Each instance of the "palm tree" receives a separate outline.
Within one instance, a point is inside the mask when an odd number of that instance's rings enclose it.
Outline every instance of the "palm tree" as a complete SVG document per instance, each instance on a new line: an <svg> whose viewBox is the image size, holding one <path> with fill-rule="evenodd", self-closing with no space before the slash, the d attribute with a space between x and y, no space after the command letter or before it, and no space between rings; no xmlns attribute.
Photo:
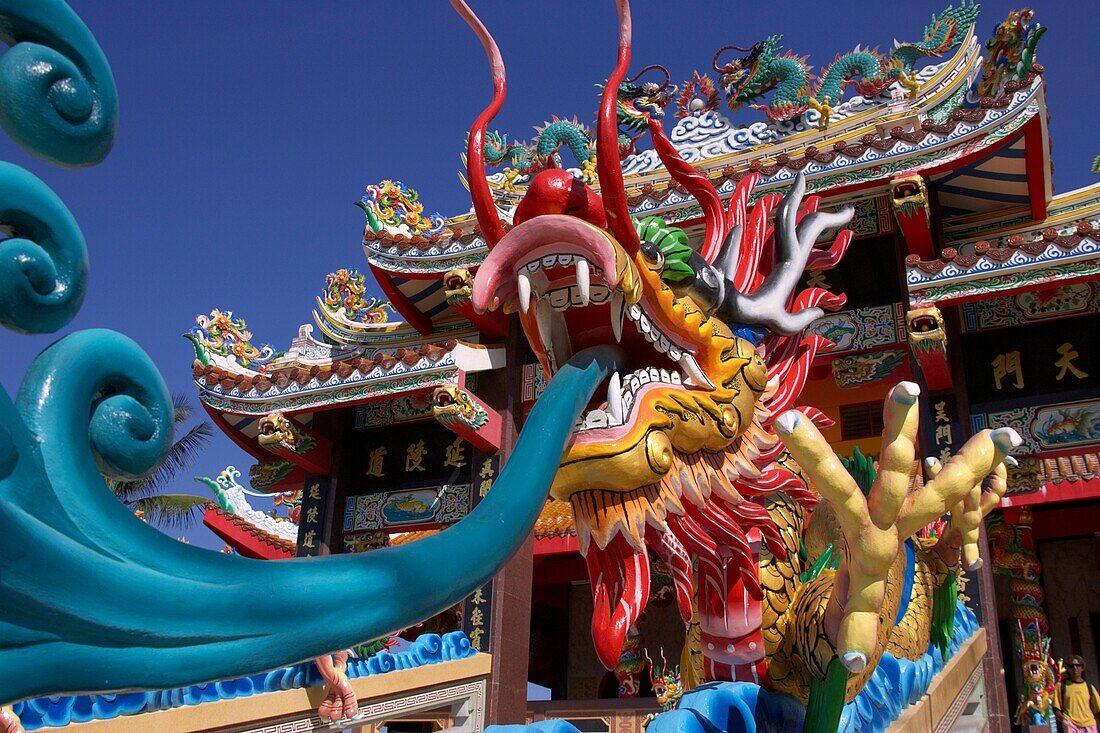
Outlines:
<svg viewBox="0 0 1100 733"><path fill-rule="evenodd" d="M210 423L204 420L194 425L175 441L160 464L152 474L145 478L137 480L106 479L107 484L123 503L153 525L177 530L186 529L192 524L207 502L205 497L183 493L166 493L167 485L192 463L200 449L205 446L214 433ZM185 394L177 393L173 398L174 424L178 430L189 421L195 412Z"/></svg>

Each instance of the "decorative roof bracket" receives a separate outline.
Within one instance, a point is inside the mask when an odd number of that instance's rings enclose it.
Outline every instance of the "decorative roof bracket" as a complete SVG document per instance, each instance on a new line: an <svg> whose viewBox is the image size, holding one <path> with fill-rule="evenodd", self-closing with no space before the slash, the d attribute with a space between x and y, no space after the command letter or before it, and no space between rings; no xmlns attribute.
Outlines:
<svg viewBox="0 0 1100 733"><path fill-rule="evenodd" d="M932 220L927 187L924 180L920 174L907 174L892 179L890 183L890 200L894 214L910 255L916 255L922 260L934 259L937 255L932 230Z"/></svg>
<svg viewBox="0 0 1100 733"><path fill-rule="evenodd" d="M445 385L436 388L432 394L432 408L434 417L443 425L479 450L492 453L500 450L503 421L499 413L484 403L474 394L458 385Z"/></svg>
<svg viewBox="0 0 1100 733"><path fill-rule="evenodd" d="M276 455L294 464L308 473L325 477L331 473L331 443L330 439L306 428L281 412L275 411L265 416L260 420L257 441L260 445Z"/></svg>
<svg viewBox="0 0 1100 733"><path fill-rule="evenodd" d="M947 338L944 320L938 308L930 307L908 310L906 317L909 343L915 359L919 365L929 391L947 390L953 388L951 371L946 348Z"/></svg>
<svg viewBox="0 0 1100 733"><path fill-rule="evenodd" d="M472 306L471 298L473 285L473 276L467 268L455 268L446 273L443 279L445 297L449 305L464 317L483 334L491 338L506 337L509 327L508 315L501 310L478 313Z"/></svg>

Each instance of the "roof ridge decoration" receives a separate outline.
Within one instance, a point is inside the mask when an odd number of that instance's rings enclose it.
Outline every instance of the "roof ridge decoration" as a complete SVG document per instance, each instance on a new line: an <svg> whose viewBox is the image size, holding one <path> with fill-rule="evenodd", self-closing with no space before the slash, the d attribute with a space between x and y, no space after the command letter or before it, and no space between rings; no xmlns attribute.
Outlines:
<svg viewBox="0 0 1100 733"><path fill-rule="evenodd" d="M405 238L411 240L422 238L431 240L442 236L446 230L444 218L437 213L425 214L417 191L396 180L384 179L378 183L366 186L364 194L357 204L365 213L368 228L376 234L384 234L394 238Z"/></svg>
<svg viewBox="0 0 1100 733"><path fill-rule="evenodd" d="M319 299L319 303L325 311L341 319L345 319L355 323L372 324L389 323L389 316L395 311L389 301L372 297L366 298L365 276L357 269L341 268L326 275L323 299Z"/></svg>
<svg viewBox="0 0 1100 733"><path fill-rule="evenodd" d="M199 477L195 479L209 488L221 510L242 519L247 525L292 544L296 544L298 533L298 523L290 519L276 518L251 506L247 496L270 497L270 495L246 490L237 480L241 474L239 470L233 466L228 466L215 478ZM293 497L285 497L280 503L293 507ZM298 502L301 498L299 493Z"/></svg>
<svg viewBox="0 0 1100 733"><path fill-rule="evenodd" d="M1035 52L1038 42L1047 29L1034 21L1035 12L1029 8L1010 11L1005 21L999 24L985 45L987 55L982 66L982 81L975 86L976 94L982 98L994 99L1004 94L1006 85L1010 82L1020 82L1034 69L1041 74L1042 66L1036 69Z"/></svg>
<svg viewBox="0 0 1100 733"><path fill-rule="evenodd" d="M771 121L786 121L801 117L810 109L818 113L818 125L828 127L835 106L841 101L849 86L866 97L876 97L897 83L907 90L910 99L914 99L920 84L914 73L915 64L920 58L928 56L938 57L963 43L978 14L978 6L972 1L963 0L957 9L951 6L934 17L926 28L921 41L908 43L895 42L889 57L858 46L852 51L839 56L815 79L804 57L796 57L789 51L780 56L782 35L773 35L749 48L728 45L718 50L712 62L713 70L720 75L719 85L727 95L727 106L734 112L746 104L765 113ZM748 53L719 66L719 58L728 49ZM756 103L770 93L772 97L766 102Z"/></svg>
<svg viewBox="0 0 1100 733"><path fill-rule="evenodd" d="M235 316L233 311L214 309L207 315L199 314L195 319L196 325L183 335L194 345L196 359L204 365L214 362L225 362L254 371L263 371L264 365L276 358L276 353L269 344L257 349L251 342L253 337L244 319Z"/></svg>

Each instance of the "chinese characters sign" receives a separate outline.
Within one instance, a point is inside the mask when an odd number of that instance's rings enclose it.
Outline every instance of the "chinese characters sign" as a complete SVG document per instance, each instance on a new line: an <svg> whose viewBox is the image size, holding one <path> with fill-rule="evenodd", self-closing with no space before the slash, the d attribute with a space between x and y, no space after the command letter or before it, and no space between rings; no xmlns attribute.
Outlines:
<svg viewBox="0 0 1100 733"><path fill-rule="evenodd" d="M463 622L463 630L469 639L472 647L481 652L487 652L489 645L489 635L492 607L492 591L493 581L491 580L476 590L465 602L465 608Z"/></svg>
<svg viewBox="0 0 1100 733"><path fill-rule="evenodd" d="M315 556L320 555L323 529L323 518L325 506L324 498L328 492L329 482L328 477L307 476L302 496L302 502L297 545L298 549L298 556Z"/></svg>
<svg viewBox="0 0 1100 733"><path fill-rule="evenodd" d="M349 493L356 494L372 491L433 487L461 482L469 483L470 468L474 459L474 449L460 437L435 422L422 422L413 424L353 433L344 479Z"/></svg>
<svg viewBox="0 0 1100 733"><path fill-rule="evenodd" d="M1100 352L1094 337L1100 327L1100 316L1085 316L1056 323L973 333L963 337L965 363L970 398L973 403L983 403L1016 400L1023 396L1033 397L1100 388Z"/></svg>

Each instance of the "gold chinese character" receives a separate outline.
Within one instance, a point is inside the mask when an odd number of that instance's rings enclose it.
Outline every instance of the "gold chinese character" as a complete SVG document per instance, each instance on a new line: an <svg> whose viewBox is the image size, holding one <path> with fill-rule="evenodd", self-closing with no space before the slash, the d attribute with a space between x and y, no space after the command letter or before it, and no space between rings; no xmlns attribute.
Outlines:
<svg viewBox="0 0 1100 733"><path fill-rule="evenodd" d="M488 494L491 488L493 483L492 479L484 479L481 483L479 487L479 496L484 497Z"/></svg>
<svg viewBox="0 0 1100 733"><path fill-rule="evenodd" d="M482 642L483 632L483 628L477 628L472 630L469 636L470 641L473 648L483 651Z"/></svg>
<svg viewBox="0 0 1100 733"><path fill-rule="evenodd" d="M946 464L951 457L951 452L949 448L946 447L941 450L940 455L940 459L941 463Z"/></svg>
<svg viewBox="0 0 1100 733"><path fill-rule="evenodd" d="M825 278L825 273L820 270L809 270L810 276L806 282L806 287L813 287L822 288L828 290L829 286Z"/></svg>
<svg viewBox="0 0 1100 733"><path fill-rule="evenodd" d="M1003 354L999 354L991 363L993 367L993 374L997 391L1003 388L1002 380L1008 376L1014 376L1014 388L1021 389L1025 387L1020 358L1020 353L1018 350Z"/></svg>
<svg viewBox="0 0 1100 733"><path fill-rule="evenodd" d="M309 499L318 501L321 500L320 488L319 484L315 484L310 487L308 497Z"/></svg>
<svg viewBox="0 0 1100 733"><path fill-rule="evenodd" d="M483 464L482 468L479 474L481 478L490 478L494 476L495 472L492 460L486 460Z"/></svg>
<svg viewBox="0 0 1100 733"><path fill-rule="evenodd" d="M1084 379L1088 377L1088 374L1083 372L1072 363L1074 359L1078 358L1079 354L1070 342L1066 342L1056 350L1063 356L1053 364L1060 369L1055 379L1061 381L1069 370L1077 379Z"/></svg>
<svg viewBox="0 0 1100 733"><path fill-rule="evenodd" d="M935 441L938 444L949 445L953 444L952 427L950 424L936 426Z"/></svg>
<svg viewBox="0 0 1100 733"><path fill-rule="evenodd" d="M427 451L423 438L417 442L408 446L406 454L405 472L418 471L424 471L426 470L422 464L423 459Z"/></svg>
<svg viewBox="0 0 1100 733"><path fill-rule="evenodd" d="M312 524L317 522L319 517L319 511L317 507L310 507L306 513L306 520L307 524Z"/></svg>
<svg viewBox="0 0 1100 733"><path fill-rule="evenodd" d="M937 422L951 422L945 412L946 404L945 400L934 404L935 413L934 420Z"/></svg>
<svg viewBox="0 0 1100 733"><path fill-rule="evenodd" d="M315 530L310 530L305 533L303 538L302 545L307 548L311 548L311 549L315 547Z"/></svg>
<svg viewBox="0 0 1100 733"><path fill-rule="evenodd" d="M479 587L474 593L472 597L471 602L475 604L480 604L486 602L483 593L483 588Z"/></svg>
<svg viewBox="0 0 1100 733"><path fill-rule="evenodd" d="M383 464L383 459L387 452L385 446L379 446L370 452L368 459L368 466L365 475L379 477L384 477Z"/></svg>
<svg viewBox="0 0 1100 733"><path fill-rule="evenodd" d="M446 447L446 458L444 465L460 468L468 464L465 459L465 449L461 437L456 437L455 441Z"/></svg>
<svg viewBox="0 0 1100 733"><path fill-rule="evenodd" d="M473 627L480 627L484 625L484 616L482 610L479 608L474 608L470 616L470 622Z"/></svg>

